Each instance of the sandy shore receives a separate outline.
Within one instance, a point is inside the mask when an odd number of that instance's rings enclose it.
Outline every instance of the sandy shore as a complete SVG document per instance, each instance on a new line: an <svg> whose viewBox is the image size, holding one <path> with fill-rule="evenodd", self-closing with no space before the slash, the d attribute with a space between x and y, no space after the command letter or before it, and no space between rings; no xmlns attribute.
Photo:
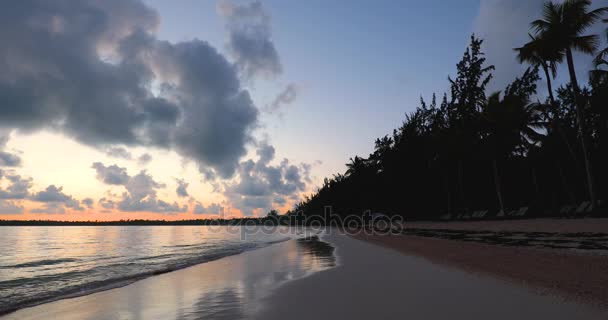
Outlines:
<svg viewBox="0 0 608 320"><path fill-rule="evenodd" d="M468 273L458 269L431 263L425 259L410 255L345 236L334 234L326 238L337 247L340 266L329 270L314 274L304 279L287 283L264 300L266 307L256 314L257 319L433 319L584 319L605 319L608 315L599 309L569 301L556 296L539 294L527 287L516 285L487 276Z"/></svg>
<svg viewBox="0 0 608 320"><path fill-rule="evenodd" d="M506 231L539 232L581 233L579 232L600 233L604 233L608 232L608 218L565 219L543 218L537 219L507 220L494 221L494 220L438 222L409 222L405 223L405 228L432 229L446 229L469 230Z"/></svg>
<svg viewBox="0 0 608 320"><path fill-rule="evenodd" d="M26 309L7 315L6 319L272 319L447 319L598 319L606 319L607 314L601 310L555 296L539 294L524 286L516 285L488 276L468 273L457 268L432 263L425 259L339 234L334 233L324 238L336 248L338 266L321 272L320 266L327 257L313 253L293 240L139 281L127 286L76 298L62 300Z"/></svg>

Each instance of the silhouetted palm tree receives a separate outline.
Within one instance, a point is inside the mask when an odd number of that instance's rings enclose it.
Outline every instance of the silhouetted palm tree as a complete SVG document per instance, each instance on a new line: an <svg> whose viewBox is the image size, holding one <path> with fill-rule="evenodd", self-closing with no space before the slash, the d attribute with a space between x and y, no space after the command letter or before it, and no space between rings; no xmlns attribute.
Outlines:
<svg viewBox="0 0 608 320"><path fill-rule="evenodd" d="M358 156L355 156L355 158L350 158L350 162L346 164L347 168L346 174L347 176L351 176L363 172L367 165L365 159L362 158Z"/></svg>
<svg viewBox="0 0 608 320"><path fill-rule="evenodd" d="M550 102L553 107L555 104L552 86L552 79L557 76L557 65L563 61L564 55L562 52L552 50L549 45L545 44L542 39L539 39L530 34L531 41L519 48L514 49L517 53L517 57L520 63L527 63L533 66L537 66L543 69L545 76Z"/></svg>
<svg viewBox="0 0 608 320"><path fill-rule="evenodd" d="M598 35L582 35L586 29L599 20L604 13L608 11L608 6L589 11L591 0L567 0L559 4L550 1L545 3L542 19L532 21L532 26L536 31L538 36L546 47L558 53L564 53L566 57L571 83L573 90L579 132L581 139L587 179L587 186L592 206L595 206L596 202L592 170L588 152L588 146L584 121L583 108L573 60L573 50L592 55L598 48Z"/></svg>
<svg viewBox="0 0 608 320"><path fill-rule="evenodd" d="M492 166L494 173L494 179L496 191L501 211L505 210L499 171L499 160L508 158L513 152L524 155L532 147L538 144L541 140L543 136L539 133L544 127L544 123L540 117L539 112L536 108L537 104L529 104L527 97L523 97L514 95L507 95L501 100L499 91L487 97L488 99L482 110L482 117L484 124L486 134L485 139L493 158Z"/></svg>
<svg viewBox="0 0 608 320"><path fill-rule="evenodd" d="M594 60L595 70L591 70L591 76L596 78L594 79L598 81L608 80L608 46L598 53ZM608 27L605 32L606 34L606 38L608 41ZM606 23L608 23L608 19L602 20Z"/></svg>

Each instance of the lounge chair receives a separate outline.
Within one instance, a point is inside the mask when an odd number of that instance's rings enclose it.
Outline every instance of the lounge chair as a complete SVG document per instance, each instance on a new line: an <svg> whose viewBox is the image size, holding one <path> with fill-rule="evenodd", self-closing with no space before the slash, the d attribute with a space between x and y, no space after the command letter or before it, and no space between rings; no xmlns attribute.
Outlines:
<svg viewBox="0 0 608 320"><path fill-rule="evenodd" d="M496 217L501 218L505 217L505 212L502 210L500 210L496 215Z"/></svg>
<svg viewBox="0 0 608 320"><path fill-rule="evenodd" d="M562 207L559 212L560 214L560 216L564 216L564 217L569 215L575 208L574 206L570 205L566 205Z"/></svg>
<svg viewBox="0 0 608 320"><path fill-rule="evenodd" d="M578 216L586 214L588 209L591 209L591 202L589 201L584 201L576 208L574 212L575 216Z"/></svg>
<svg viewBox="0 0 608 320"><path fill-rule="evenodd" d="M451 214L447 213L449 214L445 214L441 216L440 215L440 220L451 220Z"/></svg>
<svg viewBox="0 0 608 320"><path fill-rule="evenodd" d="M490 211L486 210L482 210L479 214L478 218L479 217L481 219L485 218L487 214Z"/></svg>
<svg viewBox="0 0 608 320"><path fill-rule="evenodd" d="M525 217L528 211L529 207L521 207L518 211L513 214L513 216L518 217Z"/></svg>

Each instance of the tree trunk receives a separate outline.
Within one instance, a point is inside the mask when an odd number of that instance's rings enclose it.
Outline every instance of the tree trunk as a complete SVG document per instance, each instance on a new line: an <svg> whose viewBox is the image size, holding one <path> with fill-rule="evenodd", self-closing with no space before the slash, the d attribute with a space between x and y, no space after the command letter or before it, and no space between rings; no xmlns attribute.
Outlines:
<svg viewBox="0 0 608 320"><path fill-rule="evenodd" d="M495 186L501 212L504 212L504 206L502 194L501 186L498 168L497 161L495 158L493 161L493 166L494 178Z"/></svg>
<svg viewBox="0 0 608 320"><path fill-rule="evenodd" d="M556 130L564 142L572 158L577 166L578 168L578 161L576 157L576 154L570 144L565 134L561 128L559 113L556 109L555 116L554 125ZM542 65L546 78L550 102L553 109L558 107L555 101L552 89L552 83L548 67L546 63L543 63ZM548 114L544 116L548 116Z"/></svg>
<svg viewBox="0 0 608 320"><path fill-rule="evenodd" d="M576 199L574 195L570 189L562 167L559 161L556 162L560 176L560 179L562 183L565 192L570 200L570 204L575 205L576 205Z"/></svg>
<svg viewBox="0 0 608 320"><path fill-rule="evenodd" d="M451 217L452 213L452 198L450 188L450 186L449 171L450 173L449 166L448 166L445 171L445 183L447 195L447 207L448 213Z"/></svg>
<svg viewBox="0 0 608 320"><path fill-rule="evenodd" d="M463 169L463 165L462 160L458 160L458 181L460 194L463 205L464 211L466 213L468 213L468 208L465 195L463 179L463 174L464 176Z"/></svg>
<svg viewBox="0 0 608 320"><path fill-rule="evenodd" d="M543 69L546 77L547 85L550 101L552 106L555 106L555 101L552 89L552 86L550 74L547 66L546 63L543 63L542 66Z"/></svg>
<svg viewBox="0 0 608 320"><path fill-rule="evenodd" d="M580 96L580 91L576 77L571 49L567 48L566 54L571 83L574 94L574 99L576 106L576 112L579 134L580 136L586 173L587 185L591 203L591 209L595 208L596 204L596 198L595 194L592 170L588 152L588 145L584 121L583 107Z"/></svg>

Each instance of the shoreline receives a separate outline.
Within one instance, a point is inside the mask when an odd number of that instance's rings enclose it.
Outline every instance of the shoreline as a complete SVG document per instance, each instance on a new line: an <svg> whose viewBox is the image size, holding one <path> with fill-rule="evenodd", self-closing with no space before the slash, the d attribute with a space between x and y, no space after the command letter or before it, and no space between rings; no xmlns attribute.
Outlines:
<svg viewBox="0 0 608 320"><path fill-rule="evenodd" d="M87 289L75 288L69 292L60 294L60 295L39 300L33 300L29 302L25 302L18 306L4 310L0 310L0 319L5 316L22 310L56 302L59 301L83 297L106 291L123 288L137 282L165 274L175 272L232 256L242 254L247 252L265 248L272 245L292 240L294 239L285 239L272 242L268 242L266 246L247 248L241 251L222 256L212 257L204 260L182 265L176 266L174 268L151 271L144 274L140 274L128 277L106 280L104 284L92 287L90 283L86 285Z"/></svg>
<svg viewBox="0 0 608 320"><path fill-rule="evenodd" d="M342 263L338 266L283 285L264 300L266 307L253 319L281 319L287 317L294 319L392 319L408 317L419 319L471 318L476 319L568 319L606 319L606 312L594 307L551 295L542 295L526 286L517 285L490 276L471 273L447 265L432 263L421 257L403 253L380 245L334 232L324 238L336 247Z"/></svg>
<svg viewBox="0 0 608 320"><path fill-rule="evenodd" d="M540 294L550 294L590 305L608 312L608 273L608 254L604 251L599 252L534 246L505 245L484 243L478 240L483 238L465 240L451 240L428 236L406 235L373 235L357 234L355 238L382 246L407 255L412 255L423 258L432 263L454 267L471 273L490 276L522 286L528 286ZM492 224L487 222L429 223L410 224L405 229L423 228L429 232L450 230L475 231L482 233L488 231L500 233L517 232L545 232L550 231L567 234L569 232L576 234L590 233L596 236L595 232L601 229L608 220L601 220L602 225L589 220L576 226L567 226L568 222L554 221L548 224L546 220L529 223L518 221L507 221L501 224ZM537 227L539 222L544 223L542 228Z"/></svg>
<svg viewBox="0 0 608 320"><path fill-rule="evenodd" d="M259 288L253 295L266 294L275 286L283 282L304 277L310 272L323 268L318 261L313 261L306 246L315 245L303 243L302 239L289 239L285 241L273 242L266 246L246 251L163 273L153 275L114 287L109 287L81 294L65 296L20 308L1 315L0 319L44 319L48 318L73 319L105 319L119 317L113 315L123 315L146 314L145 318L160 319L173 318L182 319L174 313L183 309L193 309L199 312L205 312L197 309L201 303L213 303L217 298L205 298L215 292L236 293L235 297L220 298L219 302L223 305L215 308L225 308L227 313L239 309L237 306L251 304L238 297L242 285ZM129 302L134 300L140 300L135 306ZM157 304L166 304L160 311ZM283 277L276 278L278 272L282 272ZM181 300L178 304L175 299L181 296Z"/></svg>
<svg viewBox="0 0 608 320"><path fill-rule="evenodd" d="M321 235L322 242L330 244L334 249L316 248L319 244L306 244L294 239L144 279L125 286L74 298L65 299L19 310L2 316L2 320L60 318L66 320L132 318L155 319L197 319L209 317L227 319L330 319L411 318L428 319L462 318L523 319L550 318L554 320L567 319L606 319L606 310L551 294L540 293L531 286L506 281L502 278L474 272L442 262L431 262L427 258L399 251L377 242L350 237L335 229L330 229L328 234ZM320 267L319 262L328 257L327 252L332 254L332 267Z"/></svg>

